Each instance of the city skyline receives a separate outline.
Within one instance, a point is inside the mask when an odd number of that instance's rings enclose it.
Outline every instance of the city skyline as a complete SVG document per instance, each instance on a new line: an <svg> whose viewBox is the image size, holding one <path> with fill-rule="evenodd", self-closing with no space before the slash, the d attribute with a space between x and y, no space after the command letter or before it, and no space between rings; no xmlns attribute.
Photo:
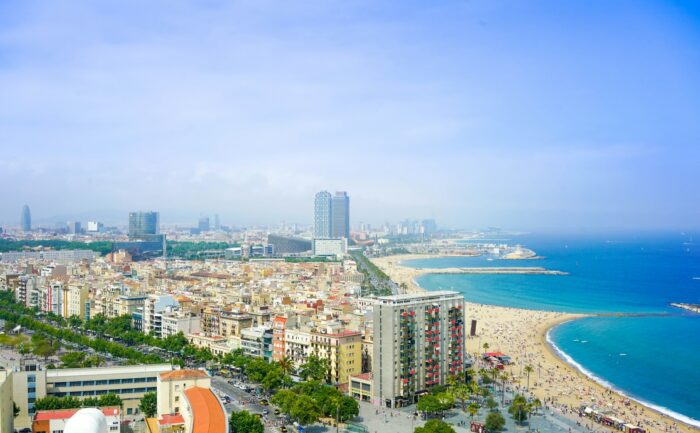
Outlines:
<svg viewBox="0 0 700 433"><path fill-rule="evenodd" d="M369 3L323 2L300 6L210 2L205 5L135 4L104 5L81 1L49 5L28 1L1 4L0 92L12 103L1 106L0 182L7 186L0 209L1 224L16 224L18 208L29 203L36 220L64 215L68 221L90 213L121 215L135 208L158 208L167 222L195 221L201 212L219 213L223 220L246 224L286 221L312 222L308 198L322 188L352 191L354 221L387 221L409 217L434 218L451 227L505 226L519 228L697 228L700 219L699 164L700 67L698 9L688 2L634 1L607 3L538 1L520 5L516 2Z"/></svg>

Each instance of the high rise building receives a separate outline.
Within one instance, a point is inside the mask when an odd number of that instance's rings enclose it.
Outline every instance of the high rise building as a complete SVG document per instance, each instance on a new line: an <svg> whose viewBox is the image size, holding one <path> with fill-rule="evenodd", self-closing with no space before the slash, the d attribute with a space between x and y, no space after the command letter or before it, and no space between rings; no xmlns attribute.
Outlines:
<svg viewBox="0 0 700 433"><path fill-rule="evenodd" d="M373 398L376 404L389 407L405 406L414 403L418 394L434 386L446 383L446 378L450 375L463 375L465 363L465 306L463 296L456 292L444 291L378 297L373 306Z"/></svg>
<svg viewBox="0 0 700 433"><path fill-rule="evenodd" d="M344 238L349 239L350 233L349 208L349 197L346 192L336 192L332 199L331 214L331 238Z"/></svg>
<svg viewBox="0 0 700 433"><path fill-rule="evenodd" d="M200 217L198 223L198 228L200 232L208 232L210 229L210 220L208 216L204 216L206 217Z"/></svg>
<svg viewBox="0 0 700 433"><path fill-rule="evenodd" d="M214 217L214 230L216 231L220 230L221 226L220 225L220 219L218 214L215 214Z"/></svg>
<svg viewBox="0 0 700 433"><path fill-rule="evenodd" d="M31 215L30 210L28 205L24 205L22 209L20 225L21 225L21 229L26 232L31 231Z"/></svg>
<svg viewBox="0 0 700 433"><path fill-rule="evenodd" d="M80 234L82 231L82 226L80 222L78 221L70 221L67 223L68 231L71 234Z"/></svg>
<svg viewBox="0 0 700 433"><path fill-rule="evenodd" d="M128 233L130 238L135 239L151 238L154 235L159 234L159 213L154 211L144 212L138 211L140 212L133 212L129 213L129 226Z"/></svg>
<svg viewBox="0 0 700 433"><path fill-rule="evenodd" d="M327 191L322 191L315 194L314 207L314 238L331 238L332 208L332 195Z"/></svg>

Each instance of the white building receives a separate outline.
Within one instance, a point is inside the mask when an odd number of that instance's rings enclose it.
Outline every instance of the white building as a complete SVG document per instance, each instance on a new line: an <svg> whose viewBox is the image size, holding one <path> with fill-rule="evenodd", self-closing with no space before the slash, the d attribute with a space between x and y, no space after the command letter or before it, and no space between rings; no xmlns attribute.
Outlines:
<svg viewBox="0 0 700 433"><path fill-rule="evenodd" d="M314 256L341 257L347 254L347 238L339 238L337 239L314 239L312 248Z"/></svg>

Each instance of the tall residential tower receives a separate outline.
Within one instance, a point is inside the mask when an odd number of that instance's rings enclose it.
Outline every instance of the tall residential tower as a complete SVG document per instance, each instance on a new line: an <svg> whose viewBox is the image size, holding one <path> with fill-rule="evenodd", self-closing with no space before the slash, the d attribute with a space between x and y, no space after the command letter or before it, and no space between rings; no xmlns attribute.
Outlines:
<svg viewBox="0 0 700 433"><path fill-rule="evenodd" d="M445 291L377 297L373 307L373 356L372 360L373 384L373 399L376 404L389 407L409 405L415 402L417 395L436 385L445 385L448 375L463 375L465 364L465 306L463 296L457 292Z"/></svg>

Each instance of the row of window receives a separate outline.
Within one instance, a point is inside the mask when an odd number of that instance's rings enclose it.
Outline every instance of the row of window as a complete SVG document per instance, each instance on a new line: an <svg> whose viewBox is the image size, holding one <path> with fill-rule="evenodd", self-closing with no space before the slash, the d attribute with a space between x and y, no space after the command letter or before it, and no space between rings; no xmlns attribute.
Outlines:
<svg viewBox="0 0 700 433"><path fill-rule="evenodd" d="M76 381L66 382L55 382L53 385L56 387L89 386L104 385L127 384L135 383L156 382L158 378L154 377L138 377L136 378L132 378L101 380Z"/></svg>
<svg viewBox="0 0 700 433"><path fill-rule="evenodd" d="M123 389L105 390L106 389L99 390L81 391L63 392L55 392L50 394L58 397L70 396L79 397L86 397L104 395L109 393L124 394L155 392L157 388L153 387L146 387L142 388L129 388Z"/></svg>

